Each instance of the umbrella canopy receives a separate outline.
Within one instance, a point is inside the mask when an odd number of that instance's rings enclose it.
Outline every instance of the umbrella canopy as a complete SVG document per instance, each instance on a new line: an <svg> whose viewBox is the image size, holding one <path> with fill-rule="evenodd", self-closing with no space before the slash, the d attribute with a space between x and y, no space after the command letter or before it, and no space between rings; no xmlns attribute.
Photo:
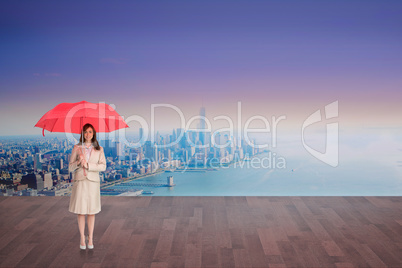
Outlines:
<svg viewBox="0 0 402 268"><path fill-rule="evenodd" d="M109 132L128 127L128 126L120 115L110 106L104 103L92 103L85 101L74 103L63 103L59 104L49 111L37 122L35 126L43 129L42 131L43 137L45 129L51 132L73 133L80 134L84 125L88 123L92 124L97 132Z"/></svg>

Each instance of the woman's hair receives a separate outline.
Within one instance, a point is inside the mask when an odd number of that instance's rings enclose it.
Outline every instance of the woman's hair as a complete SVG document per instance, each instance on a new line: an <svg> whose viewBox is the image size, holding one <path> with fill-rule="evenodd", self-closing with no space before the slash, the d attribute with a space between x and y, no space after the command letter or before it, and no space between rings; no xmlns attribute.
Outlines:
<svg viewBox="0 0 402 268"><path fill-rule="evenodd" d="M96 131L94 127L90 124L88 123L83 126L83 130L82 130L80 139L79 144L79 145L83 145L82 144L85 140L83 136L84 132L89 128L92 128L93 132L93 136L91 141L93 145L96 150L100 150L100 147L96 137Z"/></svg>

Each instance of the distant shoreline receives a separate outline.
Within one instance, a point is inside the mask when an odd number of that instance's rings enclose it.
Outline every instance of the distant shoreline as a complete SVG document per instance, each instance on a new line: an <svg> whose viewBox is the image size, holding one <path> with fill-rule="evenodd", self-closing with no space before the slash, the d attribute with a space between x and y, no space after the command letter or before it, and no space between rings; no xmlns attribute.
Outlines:
<svg viewBox="0 0 402 268"><path fill-rule="evenodd" d="M141 175L137 177L133 177L123 180L118 180L110 183L110 186L109 184L107 185L101 186L101 189L104 189L115 185L118 184L130 181L133 181L144 178L159 174L164 173L164 170L160 171L158 171L154 173L149 174Z"/></svg>
<svg viewBox="0 0 402 268"><path fill-rule="evenodd" d="M154 173L142 175L137 177L127 178L129 179L115 181L110 184L102 186L101 185L101 189L105 189L113 186L117 184L120 184L125 182L134 181L136 180L145 178L164 173L166 173L165 170L161 170ZM200 169L192 168L187 168L189 169L184 169L176 170L170 173L181 172L201 172L214 171L218 171L222 168L198 168ZM225 166L228 167L242 160L244 159L242 159L238 161L230 161L232 162L226 164ZM252 158L259 155L263 154L268 152L260 152L262 153L254 154Z"/></svg>

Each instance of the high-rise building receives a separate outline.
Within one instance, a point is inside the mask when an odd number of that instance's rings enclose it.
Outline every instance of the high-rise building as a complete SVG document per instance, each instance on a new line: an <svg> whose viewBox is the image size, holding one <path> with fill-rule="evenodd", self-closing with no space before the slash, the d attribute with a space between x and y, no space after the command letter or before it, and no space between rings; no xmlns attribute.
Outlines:
<svg viewBox="0 0 402 268"><path fill-rule="evenodd" d="M56 162L56 168L60 170L63 169L63 159L57 159Z"/></svg>
<svg viewBox="0 0 402 268"><path fill-rule="evenodd" d="M41 155L40 153L36 153L34 159L34 171L42 170Z"/></svg>
<svg viewBox="0 0 402 268"><path fill-rule="evenodd" d="M188 143L192 146L196 146L195 145L199 139L198 135L199 133L199 132L195 130L196 131L187 131L186 134L186 139L188 139Z"/></svg>
<svg viewBox="0 0 402 268"><path fill-rule="evenodd" d="M177 128L176 133L178 141L179 147L180 148L185 148L186 146L186 135L184 129L180 128ZM180 136L181 134L181 138Z"/></svg>
<svg viewBox="0 0 402 268"><path fill-rule="evenodd" d="M143 128L139 128L139 142L142 140L143 136ZM143 145L142 143L141 145Z"/></svg>
<svg viewBox="0 0 402 268"><path fill-rule="evenodd" d="M115 152L116 158L117 156L119 160L124 160L125 156L124 149L124 143L118 142L116 142L115 146L116 154Z"/></svg>
<svg viewBox="0 0 402 268"><path fill-rule="evenodd" d="M158 163L159 157L159 153L157 144L155 143L152 145L151 141L147 141L145 144L145 158L150 159L148 160L153 161L157 163Z"/></svg>
<svg viewBox="0 0 402 268"><path fill-rule="evenodd" d="M172 141L170 142L176 142L176 140L177 138L175 129L173 129L172 136Z"/></svg>
<svg viewBox="0 0 402 268"><path fill-rule="evenodd" d="M171 154L171 150L169 149L167 149L167 153L168 157L167 156L169 163L172 159Z"/></svg>
<svg viewBox="0 0 402 268"><path fill-rule="evenodd" d="M204 148L203 163L203 164L205 167L207 163L207 159L208 153L207 152L207 148Z"/></svg>
<svg viewBox="0 0 402 268"><path fill-rule="evenodd" d="M145 143L144 154L145 158L152 159L153 157L153 152L152 145L151 141L146 141Z"/></svg>
<svg viewBox="0 0 402 268"><path fill-rule="evenodd" d="M105 156L105 157L112 156L113 156L113 151L110 145L110 140L102 140L98 143L100 143L100 146L102 146L104 150Z"/></svg>
<svg viewBox="0 0 402 268"><path fill-rule="evenodd" d="M154 144L154 160L157 164L159 161L158 148L157 144Z"/></svg>
<svg viewBox="0 0 402 268"><path fill-rule="evenodd" d="M43 174L44 188L51 189L53 186L52 175L49 171L49 173L45 173Z"/></svg>
<svg viewBox="0 0 402 268"><path fill-rule="evenodd" d="M200 111L200 115L202 118L200 120L200 129L204 130L205 128L205 108L203 107L201 107ZM199 132L199 140L200 140L202 145L205 145L206 143L205 136L205 132L201 132L203 131Z"/></svg>
<svg viewBox="0 0 402 268"><path fill-rule="evenodd" d="M34 162L34 156L30 155L27 157L27 163L29 164L33 164Z"/></svg>
<svg viewBox="0 0 402 268"><path fill-rule="evenodd" d="M215 144L220 145L221 145L221 134L218 132L215 136Z"/></svg>
<svg viewBox="0 0 402 268"><path fill-rule="evenodd" d="M27 184L29 188L33 189L42 190L44 189L44 182L41 175L39 174L38 174L31 173L24 176L22 176L21 183L22 184Z"/></svg>
<svg viewBox="0 0 402 268"><path fill-rule="evenodd" d="M157 131L155 139L155 142L158 144L160 144L161 140L161 136L159 132L160 131Z"/></svg>
<svg viewBox="0 0 402 268"><path fill-rule="evenodd" d="M189 150L189 158L192 158L195 154L195 147L191 146Z"/></svg>

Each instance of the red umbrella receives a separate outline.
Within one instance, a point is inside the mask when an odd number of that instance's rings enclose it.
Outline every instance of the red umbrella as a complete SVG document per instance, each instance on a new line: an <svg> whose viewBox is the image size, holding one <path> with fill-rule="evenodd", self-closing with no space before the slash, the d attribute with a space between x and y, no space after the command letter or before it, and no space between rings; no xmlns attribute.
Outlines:
<svg viewBox="0 0 402 268"><path fill-rule="evenodd" d="M92 103L85 101L74 103L63 103L59 104L51 110L46 113L36 124L35 127L43 128L42 133L44 137L44 131L45 129L51 132L73 133L80 134L85 124L88 123L92 124L97 132L109 132L128 127L128 126L120 115L110 106L104 103Z"/></svg>
<svg viewBox="0 0 402 268"><path fill-rule="evenodd" d="M43 128L42 133L44 137L44 129L52 132L75 133L79 134L81 133L85 124L90 123L95 128L96 132L111 132L123 128L127 128L128 126L117 112L110 106L104 103L92 103L84 101L74 103L61 103L45 114L37 123L35 127ZM84 170L84 176L86 173L84 168Z"/></svg>

